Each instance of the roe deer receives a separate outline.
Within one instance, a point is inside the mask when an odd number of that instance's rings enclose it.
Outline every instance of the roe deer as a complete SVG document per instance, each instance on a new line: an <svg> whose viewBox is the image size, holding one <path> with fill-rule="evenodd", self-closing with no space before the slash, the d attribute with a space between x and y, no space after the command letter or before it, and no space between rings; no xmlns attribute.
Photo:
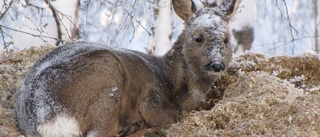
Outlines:
<svg viewBox="0 0 320 137"><path fill-rule="evenodd" d="M168 53L161 57L154 57L139 52L103 46L98 44L81 42L67 44L57 48L38 60L29 71L21 88L17 93L17 115L20 129L25 136L59 137L92 136L126 136L147 128L157 127L162 128L179 121L182 111L190 111L194 109L204 100L207 93L214 81L218 80L221 74L227 67L232 57L232 46L229 42L228 28L227 24L230 18L234 15L241 0L225 0L221 4L214 7L196 7L191 0L186 4L187 0L173 0L173 5L176 12L185 22L185 29Z"/></svg>
<svg viewBox="0 0 320 137"><path fill-rule="evenodd" d="M250 50L252 46L252 44L254 40L254 28L249 26L244 26L246 27L242 27L241 30L232 30L233 35L237 42L236 46L234 50L234 53L238 52L245 52L246 50ZM241 51L240 50L241 48Z"/></svg>

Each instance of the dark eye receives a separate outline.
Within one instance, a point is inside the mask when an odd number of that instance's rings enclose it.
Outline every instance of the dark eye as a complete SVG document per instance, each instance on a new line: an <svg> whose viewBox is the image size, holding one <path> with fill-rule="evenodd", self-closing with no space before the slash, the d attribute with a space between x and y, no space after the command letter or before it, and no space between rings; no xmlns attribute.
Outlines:
<svg viewBox="0 0 320 137"><path fill-rule="evenodd" d="M199 43L201 43L205 40L204 39L202 35L200 35L196 37L195 36L194 40Z"/></svg>
<svg viewBox="0 0 320 137"><path fill-rule="evenodd" d="M229 38L225 38L224 41L225 44L228 44L229 42Z"/></svg>

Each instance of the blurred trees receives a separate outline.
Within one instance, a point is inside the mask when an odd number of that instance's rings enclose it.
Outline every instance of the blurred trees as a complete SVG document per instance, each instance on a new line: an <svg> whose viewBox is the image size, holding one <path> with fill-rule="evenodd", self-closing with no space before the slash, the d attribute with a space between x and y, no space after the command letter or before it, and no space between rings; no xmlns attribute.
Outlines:
<svg viewBox="0 0 320 137"><path fill-rule="evenodd" d="M98 42L110 46L114 46L137 50L156 55L160 55L170 48L172 42L174 42L183 29L183 21L176 16L172 8L169 0L70 0L66 1L60 0L1 0L0 5L0 50L7 49L23 49L32 46L38 46L46 44L59 45L64 42L77 40L84 41ZM301 53L307 50L311 50L319 52L319 44L318 40L319 30L319 11L318 9L320 3L315 0L311 1L299 0L290 1L286 0L258 1L251 0L243 0L243 4L239 10L239 17L232 21L231 26L231 31L234 32L235 36L243 39L234 42L240 45L242 41L252 45L250 49L256 52L273 55L286 54L292 55ZM249 32L239 34L243 29L248 28ZM212 2L216 0L200 0L203 2ZM249 34L254 37L248 38Z"/></svg>
<svg viewBox="0 0 320 137"><path fill-rule="evenodd" d="M68 0L68 2L61 0L31 0L27 1L21 0L5 0L0 3L2 7L1 11L0 26L1 39L0 42L3 48L23 48L27 47L47 44L56 45L76 39L84 41L90 41L102 43L113 46L120 46L132 42L135 37L141 38L143 36L147 38L151 33L152 20L146 20L153 16L153 1L133 0Z"/></svg>

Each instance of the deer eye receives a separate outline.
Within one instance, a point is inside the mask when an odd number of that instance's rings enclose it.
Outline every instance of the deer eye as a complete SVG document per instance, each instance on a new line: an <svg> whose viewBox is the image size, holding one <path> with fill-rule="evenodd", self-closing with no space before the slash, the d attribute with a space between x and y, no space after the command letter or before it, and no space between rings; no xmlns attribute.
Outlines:
<svg viewBox="0 0 320 137"><path fill-rule="evenodd" d="M198 43L202 43L204 40L203 36L201 35L197 36L193 39Z"/></svg>
<svg viewBox="0 0 320 137"><path fill-rule="evenodd" d="M227 38L229 37L225 38L223 42L226 44L230 43L229 42L229 38Z"/></svg>

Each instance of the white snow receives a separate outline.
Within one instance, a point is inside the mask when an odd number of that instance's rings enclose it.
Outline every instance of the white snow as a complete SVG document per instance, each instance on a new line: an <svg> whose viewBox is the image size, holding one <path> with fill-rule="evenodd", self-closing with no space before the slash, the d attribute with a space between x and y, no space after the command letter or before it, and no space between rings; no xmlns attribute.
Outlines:
<svg viewBox="0 0 320 137"><path fill-rule="evenodd" d="M219 47L215 47L214 49L213 47L213 51L212 49L211 54L212 58L214 58L213 62L219 62L223 60L223 56L221 55L221 51Z"/></svg>
<svg viewBox="0 0 320 137"><path fill-rule="evenodd" d="M313 87L309 89L311 91L309 92L315 91L319 91L320 89L320 87Z"/></svg>
<svg viewBox="0 0 320 137"><path fill-rule="evenodd" d="M212 26L214 22L220 23L223 20L218 16L214 16L209 13L205 14L203 14L196 18L192 23L192 25L198 26L199 25L206 27L208 27Z"/></svg>
<svg viewBox="0 0 320 137"><path fill-rule="evenodd" d="M159 14L155 22L154 21L155 32L154 36L150 38L150 43L148 44L148 48L150 49L154 48L154 54L157 55L163 55L170 49L172 44L170 39L169 38L172 32L172 25L171 27L172 22L171 3L171 1L169 0L160 0L160 2L164 3L164 6L159 8Z"/></svg>
<svg viewBox="0 0 320 137"><path fill-rule="evenodd" d="M108 93L109 97L113 97L114 95L114 93L109 93L109 95Z"/></svg>
<svg viewBox="0 0 320 137"><path fill-rule="evenodd" d="M294 82L298 82L306 80L305 76L303 75L299 76L295 76L294 78L290 79L289 78L289 82L293 83Z"/></svg>
<svg viewBox="0 0 320 137"><path fill-rule="evenodd" d="M114 92L118 90L118 87L112 87L112 92Z"/></svg>

